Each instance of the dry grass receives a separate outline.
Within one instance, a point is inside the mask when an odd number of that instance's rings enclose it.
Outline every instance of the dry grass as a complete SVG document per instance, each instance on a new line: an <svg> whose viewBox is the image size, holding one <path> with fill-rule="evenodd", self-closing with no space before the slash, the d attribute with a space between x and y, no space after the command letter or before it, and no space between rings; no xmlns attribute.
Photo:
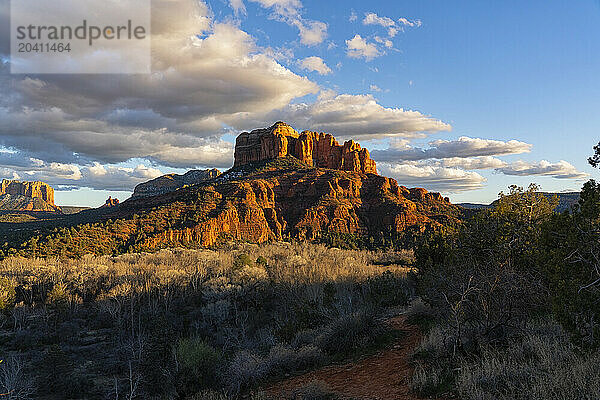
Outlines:
<svg viewBox="0 0 600 400"><path fill-rule="evenodd" d="M372 324L376 315L387 307L405 305L415 292L407 278L406 260L413 256L410 252L386 253L333 249L320 245L277 243L268 245L234 244L215 250L170 249L151 254L129 254L118 256L86 256L80 259L37 259L9 258L0 262L0 326L1 358L19 354L22 361L18 379L29 379L38 385L33 397L41 395L43 382L51 382L61 389L54 393L44 393L46 399L57 399L62 395L96 398L222 398L251 390L261 383L287 373L293 373L318 366L332 358L352 354L364 344L373 342L382 332Z"/></svg>

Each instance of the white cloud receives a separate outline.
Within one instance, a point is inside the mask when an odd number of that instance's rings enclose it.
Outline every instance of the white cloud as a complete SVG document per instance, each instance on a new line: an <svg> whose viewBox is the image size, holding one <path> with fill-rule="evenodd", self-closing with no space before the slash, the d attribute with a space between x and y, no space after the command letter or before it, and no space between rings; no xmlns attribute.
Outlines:
<svg viewBox="0 0 600 400"><path fill-rule="evenodd" d="M252 119L240 120L239 124L244 127L264 127L271 121L283 120L302 129L307 129L328 132L340 138L359 138L372 139L384 137L398 137L413 138L426 136L426 132L448 131L452 129L450 125L416 111L384 107L376 102L372 95L354 95L344 94L333 96L331 92L327 91L325 96L320 96L316 102L311 104L302 103L298 104L291 104L283 109L267 114L261 119Z"/></svg>
<svg viewBox="0 0 600 400"><path fill-rule="evenodd" d="M243 0L229 0L230 6L234 11L236 15L241 14L245 15L246 13L246 8L244 3Z"/></svg>
<svg viewBox="0 0 600 400"><path fill-rule="evenodd" d="M372 152L374 160L395 162L405 160L420 160L431 159L462 158L516 154L526 153L531 151L532 145L517 140L503 141L465 137L461 137L457 140L450 141L442 140L438 140L428 143L431 147L427 149L409 146L407 143L401 143L395 147L391 147L386 150L376 150Z"/></svg>
<svg viewBox="0 0 600 400"><path fill-rule="evenodd" d="M39 181L43 181L57 188L65 187L70 189L76 187L86 187L98 190L116 190L131 191L138 184L155 178L162 175L161 170L140 164L133 168L113 165L103 165L97 162L87 166L59 163L36 163L32 161L28 168L22 168L20 175L13 171L12 179L21 179ZM9 168L0 167L0 174L7 178Z"/></svg>
<svg viewBox="0 0 600 400"><path fill-rule="evenodd" d="M317 72L322 75L326 75L332 73L332 71L326 64L322 58L314 56L303 59L300 63L300 67L305 70Z"/></svg>
<svg viewBox="0 0 600 400"><path fill-rule="evenodd" d="M402 26L411 27L421 27L422 25L422 21L417 19L418 20L411 20L401 17L398 21Z"/></svg>
<svg viewBox="0 0 600 400"><path fill-rule="evenodd" d="M386 17L381 17L379 16L375 13L367 13L364 19L363 20L363 24L366 25L379 25L383 27L392 27L396 25L396 23L393 19Z"/></svg>
<svg viewBox="0 0 600 400"><path fill-rule="evenodd" d="M400 185L411 187L417 186L425 188L429 190L438 191L445 193L454 193L472 190L480 189L486 181L484 177L475 172L465 171L458 168L448 168L436 166L407 164L396 164L382 163L377 165L379 171L382 175L392 177L396 179Z"/></svg>
<svg viewBox="0 0 600 400"><path fill-rule="evenodd" d="M347 50L347 55L352 58L364 58L367 62L377 57L382 55L375 44L367 42L367 40L363 38L357 33L352 39L346 40Z"/></svg>
<svg viewBox="0 0 600 400"><path fill-rule="evenodd" d="M0 145L19 150L19 157L31 157L50 162L85 164L97 161L101 163L118 163L134 158L144 158L168 165L187 168L210 166L229 167L232 162L231 144L218 139L225 132L224 128L249 114L261 115L287 106L292 99L319 92L319 86L306 78L295 74L277 62L273 56L256 45L252 37L232 24L215 22L205 4L189 0L154 1L152 32L154 73L150 75L115 75L111 76L59 75L18 76L8 74L8 64L0 64L0 85L7 90L0 99Z"/></svg>
<svg viewBox="0 0 600 400"><path fill-rule="evenodd" d="M382 44L387 48L393 48L393 43L391 40L384 38L378 37L380 36L375 36L375 41L378 43Z"/></svg>
<svg viewBox="0 0 600 400"><path fill-rule="evenodd" d="M382 92L382 89L377 86L378 85L371 84L370 86L370 90L374 92Z"/></svg>
<svg viewBox="0 0 600 400"><path fill-rule="evenodd" d="M562 160L556 163L553 163L543 160L536 163L532 163L524 161L518 161L497 169L497 171L506 175L521 176L550 176L559 179L584 179L588 177L588 174L578 171L576 167L566 161Z"/></svg>
<svg viewBox="0 0 600 400"><path fill-rule="evenodd" d="M328 27L325 23L318 21L311 21L297 20L292 23L299 29L300 35L300 42L305 45L312 46L322 43L327 37L327 31Z"/></svg>
<svg viewBox="0 0 600 400"><path fill-rule="evenodd" d="M298 0L250 0L257 3L263 7L272 9L274 12L272 18L286 23L299 29L300 42L305 45L312 46L322 43L327 37L328 25L324 22L305 19L302 15L302 3Z"/></svg>
<svg viewBox="0 0 600 400"><path fill-rule="evenodd" d="M404 31L405 28L414 28L422 26L422 22L419 20L410 20L404 17L400 18L397 22L393 19L388 17L379 16L375 13L366 13L362 23L365 25L377 25L382 27L387 28L388 35L392 38L396 36L398 32Z"/></svg>
<svg viewBox="0 0 600 400"><path fill-rule="evenodd" d="M475 170L494 169L501 168L507 165L507 162L491 156L482 156L484 157L466 158L461 158L459 157L442 159L439 164L444 167L455 168L459 168L467 170Z"/></svg>
<svg viewBox="0 0 600 400"><path fill-rule="evenodd" d="M349 22L353 22L352 23L357 21L358 20L358 16L355 11L352 11L350 16L349 18Z"/></svg>

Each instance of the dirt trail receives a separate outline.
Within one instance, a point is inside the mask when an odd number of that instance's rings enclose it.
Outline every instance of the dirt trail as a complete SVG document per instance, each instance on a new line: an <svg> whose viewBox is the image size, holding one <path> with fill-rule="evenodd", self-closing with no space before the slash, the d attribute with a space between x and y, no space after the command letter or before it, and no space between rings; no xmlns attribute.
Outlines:
<svg viewBox="0 0 600 400"><path fill-rule="evenodd" d="M325 383L334 391L344 397L363 400L410 400L419 398L410 393L408 382L413 370L410 361L411 353L420 341L421 335L417 327L406 322L404 316L398 316L387 321L393 329L397 329L407 332L391 347L380 351L376 354L351 363L327 366L317 370L276 383L266 390L269 394L276 397L313 381L320 381Z"/></svg>

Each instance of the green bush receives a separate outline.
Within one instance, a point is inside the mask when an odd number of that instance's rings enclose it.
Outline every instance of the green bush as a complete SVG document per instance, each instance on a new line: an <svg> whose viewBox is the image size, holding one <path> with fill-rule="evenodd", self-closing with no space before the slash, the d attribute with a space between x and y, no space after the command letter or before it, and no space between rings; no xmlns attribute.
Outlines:
<svg viewBox="0 0 600 400"><path fill-rule="evenodd" d="M0 311L5 311L11 309L15 304L16 295L15 284L14 282L5 277L0 277Z"/></svg>
<svg viewBox="0 0 600 400"><path fill-rule="evenodd" d="M56 309L61 310L65 310L69 307L70 299L70 294L65 283L58 283L53 286L52 290L48 294L46 300L46 304Z"/></svg>
<svg viewBox="0 0 600 400"><path fill-rule="evenodd" d="M218 382L221 356L219 352L199 338L184 338L178 342L176 350L176 356L180 367L179 374L180 389L183 393L192 394L197 392L205 388L215 386Z"/></svg>
<svg viewBox="0 0 600 400"><path fill-rule="evenodd" d="M340 317L329 324L318 330L318 334L315 340L315 344L326 353L330 355L339 357L349 355L357 350L366 346L371 343L385 331L382 325L376 320L375 316L372 312L362 311Z"/></svg>
<svg viewBox="0 0 600 400"><path fill-rule="evenodd" d="M254 261L252 259L248 254L244 253L239 253L236 257L233 264L233 268L234 270L238 270L244 267L245 266L252 266L254 265Z"/></svg>

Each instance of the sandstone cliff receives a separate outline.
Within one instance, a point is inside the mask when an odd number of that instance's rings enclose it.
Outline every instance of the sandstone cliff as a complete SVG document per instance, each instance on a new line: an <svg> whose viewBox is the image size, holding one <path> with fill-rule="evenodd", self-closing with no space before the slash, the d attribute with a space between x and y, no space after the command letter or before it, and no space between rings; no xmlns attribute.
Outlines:
<svg viewBox="0 0 600 400"><path fill-rule="evenodd" d="M215 178L220 175L220 171L216 169L210 169L206 170L192 170L183 175L173 174L165 175L150 181L137 185L131 198L140 198L160 195L174 191L184 187L194 185Z"/></svg>
<svg viewBox="0 0 600 400"><path fill-rule="evenodd" d="M4 179L0 188L0 210L7 211L33 211L60 212L60 208L54 204L54 191L52 187L42 182L23 182Z"/></svg>
<svg viewBox="0 0 600 400"><path fill-rule="evenodd" d="M23 182L12 180L3 179L0 190L0 195L8 194L13 195L19 195L31 198L39 198L49 204L54 205L54 191L52 187L42 182Z"/></svg>
<svg viewBox="0 0 600 400"><path fill-rule="evenodd" d="M283 122L278 122L271 127L264 129L258 129L251 132L245 132L239 135L236 141L234 166L238 167L256 162L289 156L292 156L313 167L377 174L376 163L371 159L367 149L362 149L359 144L351 140L340 145L331 134L304 131L300 135L290 126Z"/></svg>

